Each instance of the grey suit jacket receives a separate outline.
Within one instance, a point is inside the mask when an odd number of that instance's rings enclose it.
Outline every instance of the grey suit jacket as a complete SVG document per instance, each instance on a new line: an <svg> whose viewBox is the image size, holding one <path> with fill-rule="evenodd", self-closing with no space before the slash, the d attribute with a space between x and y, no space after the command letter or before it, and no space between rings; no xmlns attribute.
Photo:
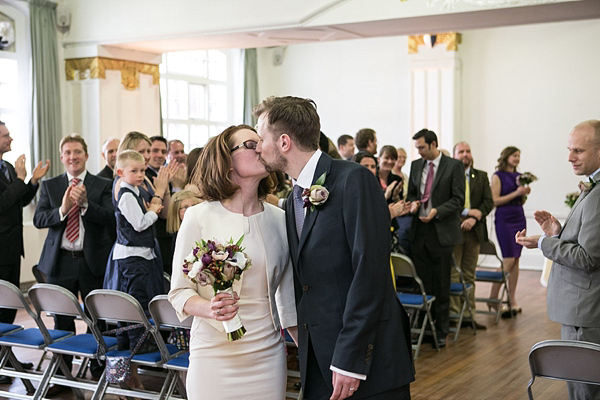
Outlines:
<svg viewBox="0 0 600 400"><path fill-rule="evenodd" d="M582 193L568 216L558 237L547 237L542 240L541 246L544 256L554 261L549 280L547 299L547 306L550 319L565 325L588 327L600 327L600 188L596 187L586 193ZM595 179L600 179L600 174L596 174Z"/></svg>
<svg viewBox="0 0 600 400"><path fill-rule="evenodd" d="M460 213L464 209L465 193L465 179L464 168L461 162L442 154L438 170L435 175L431 196L432 207L437 209L437 214L430 223L434 223L440 244L444 246L453 246L459 244L462 238L462 232L460 228ZM419 200L423 197L420 188L422 171L425 165L425 160L419 159L412 162L411 167L407 200L412 201ZM411 225L410 240L415 239L416 221ZM413 217L418 221L418 213Z"/></svg>

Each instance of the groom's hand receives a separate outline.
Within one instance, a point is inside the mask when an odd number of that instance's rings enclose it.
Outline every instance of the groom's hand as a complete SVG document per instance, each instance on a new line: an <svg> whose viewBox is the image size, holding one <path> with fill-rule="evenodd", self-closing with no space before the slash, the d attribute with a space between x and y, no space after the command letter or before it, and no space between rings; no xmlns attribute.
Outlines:
<svg viewBox="0 0 600 400"><path fill-rule="evenodd" d="M345 399L352 396L358 389L360 383L359 379L354 378L332 371L332 375L333 393L329 400L340 400Z"/></svg>
<svg viewBox="0 0 600 400"><path fill-rule="evenodd" d="M524 230L517 232L515 236L516 243L525 247L531 249L537 248L540 237L540 235L532 236L526 236L526 231L524 228Z"/></svg>
<svg viewBox="0 0 600 400"><path fill-rule="evenodd" d="M546 211L534 211L534 218L538 224L539 224L546 236L555 236L559 234L561 229L561 224L553 215Z"/></svg>

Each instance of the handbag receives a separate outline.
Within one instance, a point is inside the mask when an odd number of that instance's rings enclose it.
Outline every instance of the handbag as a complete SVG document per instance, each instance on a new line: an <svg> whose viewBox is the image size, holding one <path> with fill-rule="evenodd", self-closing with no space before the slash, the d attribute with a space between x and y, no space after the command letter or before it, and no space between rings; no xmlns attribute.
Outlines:
<svg viewBox="0 0 600 400"><path fill-rule="evenodd" d="M132 375L131 366L131 360L148 335L149 331L145 330L132 351L129 356L106 356L105 363L106 363L105 374L107 382L112 383L121 383L130 380ZM105 332L102 334L120 333L125 331L144 327L144 324L135 324Z"/></svg>

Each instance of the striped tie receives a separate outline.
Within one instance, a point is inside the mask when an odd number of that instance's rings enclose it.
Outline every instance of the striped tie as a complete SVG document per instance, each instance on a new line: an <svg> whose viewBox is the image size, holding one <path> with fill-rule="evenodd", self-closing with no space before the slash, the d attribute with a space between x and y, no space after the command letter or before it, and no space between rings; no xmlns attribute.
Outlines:
<svg viewBox="0 0 600 400"><path fill-rule="evenodd" d="M72 243L76 241L79 237L79 222L80 208L76 204L68 211L67 217L66 238ZM77 178L73 178L71 181L71 186L73 187L77 186L80 181L81 180Z"/></svg>
<svg viewBox="0 0 600 400"><path fill-rule="evenodd" d="M303 203L302 194L304 190L300 185L294 185L293 190L294 212L295 216L296 228L299 240L300 239L305 217Z"/></svg>

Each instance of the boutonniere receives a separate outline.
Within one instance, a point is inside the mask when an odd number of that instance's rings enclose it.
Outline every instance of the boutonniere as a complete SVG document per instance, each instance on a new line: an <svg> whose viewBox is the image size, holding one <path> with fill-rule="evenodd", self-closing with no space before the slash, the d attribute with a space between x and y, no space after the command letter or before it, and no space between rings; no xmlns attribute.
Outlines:
<svg viewBox="0 0 600 400"><path fill-rule="evenodd" d="M314 211L315 206L319 206L326 202L328 198L329 194L328 190L323 186L325 182L326 173L323 173L310 188L305 189L302 194L304 208L310 207L310 211Z"/></svg>
<svg viewBox="0 0 600 400"><path fill-rule="evenodd" d="M592 180L591 182L587 181L587 182L580 181L578 187L579 185L579 188L582 193L586 193L590 191L596 186L597 182Z"/></svg>

